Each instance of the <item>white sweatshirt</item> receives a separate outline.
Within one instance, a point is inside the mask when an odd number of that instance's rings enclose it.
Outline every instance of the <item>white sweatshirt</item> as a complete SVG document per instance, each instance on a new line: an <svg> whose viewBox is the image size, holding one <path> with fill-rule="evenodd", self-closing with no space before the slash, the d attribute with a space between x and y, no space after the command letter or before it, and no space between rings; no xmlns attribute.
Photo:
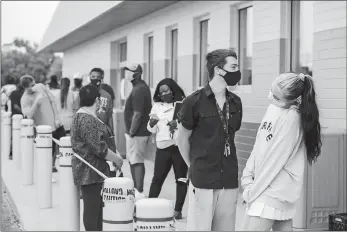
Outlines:
<svg viewBox="0 0 347 232"><path fill-rule="evenodd" d="M248 203L252 203L256 200L272 207L284 210L294 205L299 198L302 190L306 151L303 138L303 132L301 126L301 119L299 114L295 108L287 109L283 109L271 104L268 108L266 113L258 130L254 147L248 160L241 179L241 184L244 189L243 196L244 200Z"/></svg>
<svg viewBox="0 0 347 232"><path fill-rule="evenodd" d="M150 114L155 114L159 117L159 121L158 122L155 126L151 127L148 121L147 128L151 133L156 133L156 142L157 146L159 149L163 149L176 144L175 139L170 137L170 135L169 126L166 124L172 120L174 111L174 107L172 103L169 103L155 102L152 107Z"/></svg>

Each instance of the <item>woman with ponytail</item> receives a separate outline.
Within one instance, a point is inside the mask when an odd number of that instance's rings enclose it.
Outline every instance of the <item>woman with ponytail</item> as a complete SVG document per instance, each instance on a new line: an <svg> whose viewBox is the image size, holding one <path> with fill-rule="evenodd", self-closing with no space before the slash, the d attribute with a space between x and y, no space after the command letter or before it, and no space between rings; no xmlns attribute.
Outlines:
<svg viewBox="0 0 347 232"><path fill-rule="evenodd" d="M243 224L244 230L250 231L254 230L261 231L283 231L292 230L292 220L296 211L295 206L300 196L302 190L305 164L305 158L309 164L313 164L317 159L321 152L321 136L319 118L319 113L316 101L316 96L312 77L302 74L286 73L280 75L273 83L268 97L270 104L258 130L255 144L242 175L241 181L241 185L243 189L243 198L247 205L246 215Z"/></svg>
<svg viewBox="0 0 347 232"><path fill-rule="evenodd" d="M66 132L69 133L72 122L73 116L76 111L76 109L74 109L74 94L69 90L70 86L70 79L66 77L61 79L61 85L58 103L58 108L60 119L64 127Z"/></svg>

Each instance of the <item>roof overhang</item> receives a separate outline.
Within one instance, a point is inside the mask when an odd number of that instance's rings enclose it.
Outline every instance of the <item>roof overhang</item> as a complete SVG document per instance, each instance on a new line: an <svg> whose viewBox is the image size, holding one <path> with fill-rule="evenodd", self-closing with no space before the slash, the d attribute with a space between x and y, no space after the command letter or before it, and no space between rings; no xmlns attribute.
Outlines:
<svg viewBox="0 0 347 232"><path fill-rule="evenodd" d="M170 5L179 2L177 1L124 1L113 7L86 23L76 29L61 37L53 41L46 43L41 43L39 48L39 52L63 52L77 45L90 40L110 31L120 27L138 19L159 10L164 8ZM44 37L42 41L46 41Z"/></svg>

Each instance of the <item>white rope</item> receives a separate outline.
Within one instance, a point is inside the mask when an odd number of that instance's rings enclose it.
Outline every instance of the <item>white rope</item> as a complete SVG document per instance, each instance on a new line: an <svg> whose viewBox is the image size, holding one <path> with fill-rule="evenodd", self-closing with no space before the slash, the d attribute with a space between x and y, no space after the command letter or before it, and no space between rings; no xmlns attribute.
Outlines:
<svg viewBox="0 0 347 232"><path fill-rule="evenodd" d="M74 153L73 154L73 155L84 163L92 169L102 177L105 179L109 178L101 172L86 161L81 157L78 155ZM60 141L56 139L52 138L53 141L60 146L61 146L60 143Z"/></svg>

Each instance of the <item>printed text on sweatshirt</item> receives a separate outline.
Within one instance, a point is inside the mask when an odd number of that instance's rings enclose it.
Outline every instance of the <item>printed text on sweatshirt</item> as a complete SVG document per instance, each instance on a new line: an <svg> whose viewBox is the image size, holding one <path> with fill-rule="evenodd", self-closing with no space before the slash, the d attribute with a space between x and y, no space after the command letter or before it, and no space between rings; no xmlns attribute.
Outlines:
<svg viewBox="0 0 347 232"><path fill-rule="evenodd" d="M254 147L248 160L241 179L241 184L244 189L243 197L246 202L251 203L258 199L266 204L279 209L286 207L286 204L294 204L299 198L302 188L302 184L304 172L306 151L303 139L303 133L300 122L300 116L295 108L285 109L280 108L271 104L268 108L257 133L256 141Z"/></svg>

